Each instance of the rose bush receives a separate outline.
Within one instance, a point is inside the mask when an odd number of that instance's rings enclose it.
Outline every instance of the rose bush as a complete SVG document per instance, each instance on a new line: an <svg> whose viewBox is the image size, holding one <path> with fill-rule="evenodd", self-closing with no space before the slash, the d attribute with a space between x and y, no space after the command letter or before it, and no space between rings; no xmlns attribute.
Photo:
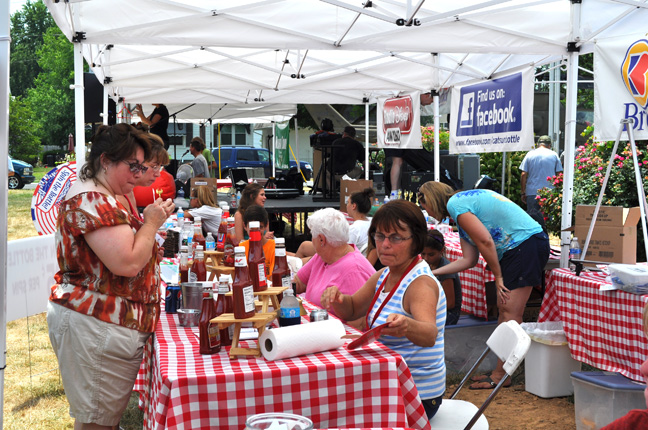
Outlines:
<svg viewBox="0 0 648 430"><path fill-rule="evenodd" d="M582 134L590 136L585 145L576 148L574 169L573 194L573 207L583 204L590 205L595 205L597 201L612 152L614 142L594 142L591 138L592 128L590 127ZM601 205L632 207L639 205L630 142L620 142L618 151L614 158L610 175ZM539 203L545 215L548 231L559 234L561 227L563 179L563 173L550 178L555 188L551 189L545 188L539 191L538 195ZM637 157L644 188L648 185L648 154L645 143L639 142L637 146Z"/></svg>

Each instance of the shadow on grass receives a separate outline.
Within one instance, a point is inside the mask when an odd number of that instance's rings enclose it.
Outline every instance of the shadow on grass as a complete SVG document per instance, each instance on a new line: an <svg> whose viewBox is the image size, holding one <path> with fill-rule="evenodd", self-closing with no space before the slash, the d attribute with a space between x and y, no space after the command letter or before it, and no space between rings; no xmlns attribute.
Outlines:
<svg viewBox="0 0 648 430"><path fill-rule="evenodd" d="M46 400L52 398L59 398L65 396L64 390L62 386L51 385L50 389L46 389L38 393L34 393L34 396L29 398L24 402L12 408L11 412L20 412L37 406L42 400Z"/></svg>

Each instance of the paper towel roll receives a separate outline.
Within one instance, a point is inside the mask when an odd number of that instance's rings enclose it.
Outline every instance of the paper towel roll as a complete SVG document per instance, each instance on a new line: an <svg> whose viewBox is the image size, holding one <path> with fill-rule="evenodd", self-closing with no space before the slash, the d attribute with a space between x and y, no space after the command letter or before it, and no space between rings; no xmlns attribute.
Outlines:
<svg viewBox="0 0 648 430"><path fill-rule="evenodd" d="M345 340L341 338L346 332L342 322L336 319L327 320L265 330L259 339L259 343L261 351L265 359L270 361L275 360L295 357L301 355L336 349L344 344Z"/></svg>

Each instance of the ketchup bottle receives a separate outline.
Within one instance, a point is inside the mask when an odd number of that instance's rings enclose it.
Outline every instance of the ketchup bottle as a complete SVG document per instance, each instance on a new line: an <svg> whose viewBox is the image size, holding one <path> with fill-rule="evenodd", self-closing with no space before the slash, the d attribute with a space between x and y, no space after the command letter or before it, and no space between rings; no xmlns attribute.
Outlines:
<svg viewBox="0 0 648 430"><path fill-rule="evenodd" d="M199 350L201 354L211 354L218 353L221 348L221 343L220 332L217 324L211 323L210 320L216 316L216 308L214 304L212 286L203 287L203 299L201 313L199 323L199 330L200 348Z"/></svg>
<svg viewBox="0 0 648 430"><path fill-rule="evenodd" d="M203 234L202 227L201 217L196 216L194 219L194 229L192 241L192 245L195 251L196 246L201 245L205 250L205 244L206 240Z"/></svg>
<svg viewBox="0 0 648 430"><path fill-rule="evenodd" d="M219 280L218 293L215 306L216 317L226 313L232 313L232 308L231 297L227 297L226 295L229 291L229 275L220 275ZM229 327L220 330L220 340L222 346L229 346L232 342L229 331Z"/></svg>
<svg viewBox="0 0 648 430"><path fill-rule="evenodd" d="M224 251L225 240L227 233L227 228L228 224L227 220L229 217L229 207L225 205L223 208L223 212L222 216L217 235L217 245L216 249L219 251Z"/></svg>
<svg viewBox="0 0 648 430"><path fill-rule="evenodd" d="M233 310L234 318L241 319L250 318L255 315L254 293L252 281L249 274L245 252L245 248L241 246L235 248L235 272L234 281L232 286L233 298Z"/></svg>
<svg viewBox="0 0 648 430"><path fill-rule="evenodd" d="M235 236L234 217L228 217L227 219L228 225L224 248L223 266L234 267L234 249L237 244L236 243Z"/></svg>
<svg viewBox="0 0 648 430"><path fill-rule="evenodd" d="M206 277L207 273L205 264L204 260L203 247L198 245L195 251L193 261L190 272L189 277L190 282L203 282L207 280Z"/></svg>
<svg viewBox="0 0 648 430"><path fill-rule="evenodd" d="M291 287L291 272L287 262L285 244L285 238L275 238L275 263L272 274L272 283L273 287Z"/></svg>
<svg viewBox="0 0 648 430"><path fill-rule="evenodd" d="M182 246L181 249L179 268L180 282L181 284L189 282L189 276L188 253L188 249L186 246Z"/></svg>
<svg viewBox="0 0 648 430"><path fill-rule="evenodd" d="M260 222L256 221L249 221L249 235L250 237L249 244L248 263L250 275L252 279L255 292L265 291L267 289L267 285L265 267L265 257L261 240Z"/></svg>

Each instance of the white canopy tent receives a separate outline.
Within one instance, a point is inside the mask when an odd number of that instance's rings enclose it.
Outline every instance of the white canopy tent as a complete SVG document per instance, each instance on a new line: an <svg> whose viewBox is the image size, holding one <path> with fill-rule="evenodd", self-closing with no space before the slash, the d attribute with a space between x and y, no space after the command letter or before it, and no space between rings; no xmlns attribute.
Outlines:
<svg viewBox="0 0 648 430"><path fill-rule="evenodd" d="M128 102L175 103L368 103L381 91L438 90L465 80L489 78L495 73L524 64L542 64L566 58L569 69L566 114L565 171L563 211L563 230L570 226L574 151L578 54L592 52L596 38L636 33L648 22L648 3L643 0L456 0L452 2L432 2L405 0L246 0L235 2L225 0L45 0L47 6L64 34L75 43L76 109L77 119L83 116L82 56L104 82L109 93ZM8 25L0 34L4 64L8 64ZM569 232L562 236L563 250L568 247ZM77 136L84 136L81 120L77 126ZM77 154L85 142L77 137ZM0 256L6 263L6 251L0 250ZM2 328L0 348L4 347L4 332ZM0 370L4 365L4 355L0 361ZM562 252L565 266L567 252ZM4 296L4 283L0 292Z"/></svg>

